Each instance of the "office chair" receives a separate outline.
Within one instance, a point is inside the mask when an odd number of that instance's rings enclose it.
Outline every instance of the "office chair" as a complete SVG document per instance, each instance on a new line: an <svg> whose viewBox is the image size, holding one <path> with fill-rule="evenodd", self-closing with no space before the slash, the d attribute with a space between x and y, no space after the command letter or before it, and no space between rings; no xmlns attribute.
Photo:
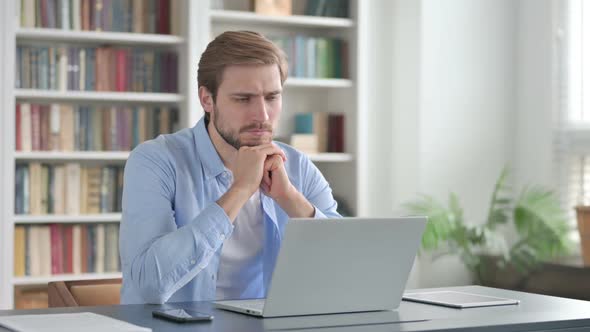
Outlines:
<svg viewBox="0 0 590 332"><path fill-rule="evenodd" d="M48 285L48 301L49 307L95 306L120 304L120 290L123 279L119 278L117 279L83 280L50 282Z"/></svg>

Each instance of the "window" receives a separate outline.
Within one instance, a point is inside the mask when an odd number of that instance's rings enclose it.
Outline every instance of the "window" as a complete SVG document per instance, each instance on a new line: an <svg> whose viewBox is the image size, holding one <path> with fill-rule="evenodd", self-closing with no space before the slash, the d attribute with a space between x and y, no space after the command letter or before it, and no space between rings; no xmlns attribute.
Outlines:
<svg viewBox="0 0 590 332"><path fill-rule="evenodd" d="M563 43L558 43L560 106L555 148L563 192L562 197L566 211L570 212L570 216L573 227L575 223L575 213L572 207L579 205L590 205L590 1L580 0L563 1L561 27L563 38L558 39Z"/></svg>

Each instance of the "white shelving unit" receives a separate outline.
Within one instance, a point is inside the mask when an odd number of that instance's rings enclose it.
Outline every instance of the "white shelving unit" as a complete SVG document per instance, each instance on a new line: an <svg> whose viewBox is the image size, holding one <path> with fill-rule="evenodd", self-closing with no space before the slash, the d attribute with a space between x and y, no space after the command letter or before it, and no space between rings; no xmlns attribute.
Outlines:
<svg viewBox="0 0 590 332"><path fill-rule="evenodd" d="M13 277L13 263L14 229L15 225L32 225L53 223L76 224L101 223L118 223L121 218L121 213L114 213L90 215L14 215L14 174L15 164L36 161L48 163L79 162L83 164L123 164L129 156L129 152L110 151L86 152L33 151L27 152L15 151L15 120L14 111L16 102L83 103L174 105L180 109L180 127L193 126L197 118L188 111L196 109L198 100L187 91L196 91L196 82L190 74L183 70L179 71L179 93L98 92L94 91L57 91L14 88L15 74L14 66L4 66L3 77L7 78L0 83L0 100L3 110L2 114L3 134L1 139L2 153L2 213L0 223L0 309L11 309L14 304L14 287L20 286L43 285L50 281L63 280L118 278L122 275L118 273L63 275ZM6 55L4 62L16 64L15 53L17 44L32 45L38 44L81 45L103 45L132 46L176 50L179 55L179 68L192 68L190 72L196 72L196 66L189 66L203 44L198 33L196 22L192 19L200 4L190 1L182 1L179 16L182 30L180 36L113 32L71 31L57 29L21 28L18 23L18 1L4 1L0 3L0 37L2 53Z"/></svg>
<svg viewBox="0 0 590 332"><path fill-rule="evenodd" d="M34 151L30 152L15 152L14 156L17 161L32 161L36 160L41 161L107 161L122 162L126 161L129 155L129 152L88 152L84 151L76 152L69 152Z"/></svg>
<svg viewBox="0 0 590 332"><path fill-rule="evenodd" d="M38 285L56 281L83 280L109 279L116 278L121 278L121 273L87 273L83 274L78 274L74 275L70 274L64 274L47 276L35 277L24 277L12 278L12 284L15 286Z"/></svg>
<svg viewBox="0 0 590 332"><path fill-rule="evenodd" d="M261 15L251 12L232 10L210 10L210 17L213 24L219 23L260 25L283 26L311 28L350 28L354 27L354 23L353 19L328 17L317 17L300 15L284 16L267 16Z"/></svg>
<svg viewBox="0 0 590 332"><path fill-rule="evenodd" d="M348 162L353 161L353 157L352 154L346 153L321 153L317 154L312 154L308 155L310 159L314 162Z"/></svg>
<svg viewBox="0 0 590 332"><path fill-rule="evenodd" d="M19 100L56 102L60 101L77 102L106 102L110 103L114 102L137 103L180 103L184 99L182 95L170 93L149 93L127 92L105 92L83 91L55 91L45 90L23 89L15 89L14 96Z"/></svg>
<svg viewBox="0 0 590 332"><path fill-rule="evenodd" d="M285 87L298 87L335 88L348 88L353 87L353 81L349 79L323 79L301 78L296 78L290 77L285 82Z"/></svg>
<svg viewBox="0 0 590 332"><path fill-rule="evenodd" d="M362 48L364 35L368 32L365 27L367 21L365 17L367 2L356 0L350 0L350 18L318 17L299 15L281 17L260 15L250 12L248 1L238 0L224 0L224 8L200 12L199 20L208 23L206 34L212 37L226 30L247 30L256 31L269 36L302 34L317 37L335 37L345 39L348 43L349 79L324 79L289 77L285 83L283 98L283 112L277 136L288 138L293 131L293 117L295 113L312 111L341 112L345 114L345 153L337 154L319 154L310 156L331 184L334 194L340 201L344 201L354 215L364 215L362 197L358 194L362 189L364 170L364 158L359 158L359 153L365 150L363 136L366 130L364 97L366 92L363 86L365 71L362 67L365 52ZM303 13L302 2L293 1L293 14Z"/></svg>
<svg viewBox="0 0 590 332"><path fill-rule="evenodd" d="M119 222L121 218L121 213L104 213L102 214L76 215L15 215L14 220L14 224L35 224L58 223L110 223Z"/></svg>
<svg viewBox="0 0 590 332"><path fill-rule="evenodd" d="M140 34L136 33L112 32L78 31L66 31L59 29L37 28L17 28L15 34L17 39L21 41L31 41L35 42L41 40L45 42L84 42L101 44L106 43L116 45L151 45L155 46L174 45L179 45L185 42L185 38L179 36L169 35Z"/></svg>
<svg viewBox="0 0 590 332"><path fill-rule="evenodd" d="M65 44L139 46L174 49L179 53L179 90L178 94L158 93L28 90L14 88L15 66L7 66L0 72L5 79L0 82L0 101L3 110L1 119L3 133L0 139L2 182L0 228L0 309L11 309L14 304L14 287L45 284L57 280L99 279L121 277L121 273L65 275L55 275L43 277L13 277L14 225L29 225L53 223L115 223L120 221L121 213L90 215L14 215L15 164L36 161L51 163L71 162L123 164L128 157L129 152L53 152L39 151L25 152L15 151L15 103L24 101L35 102L158 104L174 104L180 109L180 127L193 126L203 114L197 96L197 66L200 55L213 35L224 29L245 29L259 31L266 34L302 32L314 35L345 38L349 44L349 79L315 79L289 77L285 84L283 113L278 133L288 135L292 130L292 115L297 112L321 110L346 113L346 153L323 153L310 156L331 183L336 196L343 199L355 214L363 214L361 198L356 191L361 191L363 171L362 145L365 122L363 79L361 64L363 59L362 40L364 31L362 14L367 2L351 0L351 19L296 15L285 17L262 16L254 13L234 10L210 10L210 0L181 0L178 16L181 29L181 36L154 35L112 32L68 31L54 29L20 28L18 22L18 1L0 1L0 51L5 54L4 63L14 64L16 45L22 43L27 45L54 43ZM247 6L249 0L225 0L227 2Z"/></svg>

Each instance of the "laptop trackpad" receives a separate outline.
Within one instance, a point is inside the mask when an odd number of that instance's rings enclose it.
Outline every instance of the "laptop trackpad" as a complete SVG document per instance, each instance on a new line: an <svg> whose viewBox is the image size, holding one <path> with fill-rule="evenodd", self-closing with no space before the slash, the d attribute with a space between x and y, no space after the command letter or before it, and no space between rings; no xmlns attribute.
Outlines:
<svg viewBox="0 0 590 332"><path fill-rule="evenodd" d="M377 312L345 313L338 314L316 315L312 315L289 317L266 318L262 319L265 330L284 330L339 327L350 326L373 325L395 324L419 322L429 320L416 317L405 317L396 311L379 311Z"/></svg>

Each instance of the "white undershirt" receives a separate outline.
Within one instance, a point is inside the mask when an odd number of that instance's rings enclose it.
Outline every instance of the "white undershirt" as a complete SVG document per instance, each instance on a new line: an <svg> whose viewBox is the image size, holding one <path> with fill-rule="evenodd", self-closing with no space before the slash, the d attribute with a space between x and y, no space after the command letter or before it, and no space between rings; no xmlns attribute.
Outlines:
<svg viewBox="0 0 590 332"><path fill-rule="evenodd" d="M260 289L258 283L262 283L262 261L261 257L264 238L263 217L260 195L260 191L256 191L239 212L234 222L234 228L230 237L224 241L221 253L217 279L216 296L217 300L230 299L257 298L262 294L256 294L256 290Z"/></svg>

